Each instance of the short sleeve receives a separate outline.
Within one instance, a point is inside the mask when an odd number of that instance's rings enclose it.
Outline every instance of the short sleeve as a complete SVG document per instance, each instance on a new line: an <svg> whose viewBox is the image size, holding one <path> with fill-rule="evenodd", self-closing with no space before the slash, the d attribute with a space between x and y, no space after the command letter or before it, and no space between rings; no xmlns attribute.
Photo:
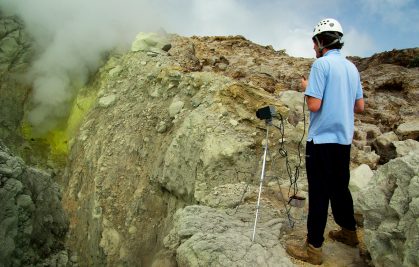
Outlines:
<svg viewBox="0 0 419 267"><path fill-rule="evenodd" d="M356 92L356 100L363 98L363 92L361 82L359 77L358 82L358 84Z"/></svg>
<svg viewBox="0 0 419 267"><path fill-rule="evenodd" d="M323 99L323 96L326 84L326 76L324 70L324 66L322 66L321 62L317 61L315 61L312 66L309 77L308 85L305 92L305 95L317 98L321 100Z"/></svg>

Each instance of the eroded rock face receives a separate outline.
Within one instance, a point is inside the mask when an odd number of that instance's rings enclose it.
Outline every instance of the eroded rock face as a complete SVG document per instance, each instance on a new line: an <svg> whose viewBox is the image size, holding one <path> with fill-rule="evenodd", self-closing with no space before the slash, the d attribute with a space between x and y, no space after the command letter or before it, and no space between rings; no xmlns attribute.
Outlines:
<svg viewBox="0 0 419 267"><path fill-rule="evenodd" d="M419 265L419 256L417 252L419 247L419 154L417 150L403 157L392 160L386 164L379 168L367 187L360 192L358 197L365 219L365 241L371 255L374 266L415 266Z"/></svg>
<svg viewBox="0 0 419 267"><path fill-rule="evenodd" d="M0 72L21 72L27 68L30 59L32 55L31 46L31 40L25 31L22 22L16 17L0 17L0 63Z"/></svg>
<svg viewBox="0 0 419 267"><path fill-rule="evenodd" d="M0 138L9 146L15 150L21 143L19 126L23 116L23 109L25 101L29 92L29 87L23 84L23 74L27 69L33 52L31 48L31 40L24 30L24 28L20 20L15 17L2 17L0 13L0 104Z"/></svg>
<svg viewBox="0 0 419 267"><path fill-rule="evenodd" d="M53 255L59 251L61 251L68 256L68 252L64 250L64 238L68 228L68 221L65 213L61 205L61 192L58 185L53 181L51 175L36 169L26 166L21 158L13 156L0 139L0 230L0 258L2 266L26 266L38 264L57 262L59 257Z"/></svg>
<svg viewBox="0 0 419 267"><path fill-rule="evenodd" d="M419 87L419 68L408 68L400 66L387 64L372 66L361 72L361 77L366 103L365 113L361 115L357 116L361 121L373 124L379 127L382 133L396 130L400 124L409 122L417 118L419 107L419 93L417 88ZM408 139L404 137L400 136L400 139Z"/></svg>
<svg viewBox="0 0 419 267"><path fill-rule="evenodd" d="M174 49L168 52L174 57L187 69L196 70L209 71L219 73L237 80L263 89L271 93L288 90L298 91L301 88L299 82L302 75L307 76L312 60L308 59L290 57L282 51L276 51L269 46L265 47L250 42L241 36L234 36L224 37L221 36L217 37L194 37L190 38L178 37L173 40ZM187 44L192 48L187 50L181 49L177 49L178 44ZM184 60L194 58L194 64L191 65L192 60Z"/></svg>
<svg viewBox="0 0 419 267"><path fill-rule="evenodd" d="M268 103L275 104L280 112L286 115L288 108L263 89L256 88L221 75L206 72L188 73L167 55L161 54L152 56L144 52L132 52L113 60L101 70L99 100L112 95L112 104L104 106L101 100L90 112L80 130L79 136L74 140L68 168L68 184L63 204L70 214L70 232L69 245L77 250L81 262L91 265L113 265L124 264L132 266L151 265L159 251L164 249L163 240L170 230L173 216L177 208L206 200L215 186L238 183L252 179L259 164L264 134L264 122L255 117L255 110ZM285 173L284 164L278 165L277 171ZM294 126L287 124L288 129L302 129L301 125ZM86 231L90 235L87 240L79 239ZM112 71L116 66L124 66L117 74ZM278 132L272 131L272 138L279 140ZM289 140L291 149L295 149L296 142Z"/></svg>

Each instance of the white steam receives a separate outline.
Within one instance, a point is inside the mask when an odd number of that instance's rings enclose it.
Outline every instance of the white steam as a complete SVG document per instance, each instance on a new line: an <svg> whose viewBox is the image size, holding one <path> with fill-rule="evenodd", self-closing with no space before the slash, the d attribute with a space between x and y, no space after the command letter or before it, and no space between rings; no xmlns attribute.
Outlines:
<svg viewBox="0 0 419 267"><path fill-rule="evenodd" d="M28 76L33 85L32 108L28 116L29 121L34 127L35 132L43 133L57 126L58 121L66 116L76 89L83 85L87 80L90 73L96 70L101 62L103 53L117 47L127 47L139 31L156 30L159 26L157 19L157 14L153 13L154 7L141 1L130 0L120 1L103 1L97 0L91 1L74 0L70 1L40 0L35 1L13 0L0 3L0 8L7 14L15 14L22 18L27 29L34 39L37 52L37 57L30 68Z"/></svg>

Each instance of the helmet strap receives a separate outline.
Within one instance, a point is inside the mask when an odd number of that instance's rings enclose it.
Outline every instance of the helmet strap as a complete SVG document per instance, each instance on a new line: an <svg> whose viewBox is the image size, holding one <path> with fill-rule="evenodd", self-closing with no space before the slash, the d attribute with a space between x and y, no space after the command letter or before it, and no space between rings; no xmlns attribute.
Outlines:
<svg viewBox="0 0 419 267"><path fill-rule="evenodd" d="M324 48L326 48L335 44L338 42L340 42L342 37L338 34L336 32L336 34L325 32L324 34L332 37L336 37L336 39L330 43L326 45L321 44L321 43L318 38L317 35L315 36L314 37L317 43L318 48L318 52L323 56L323 52Z"/></svg>
<svg viewBox="0 0 419 267"><path fill-rule="evenodd" d="M323 53L322 52L325 47L322 45L317 36L314 37L317 43L318 48L318 52L319 52L322 57L323 55Z"/></svg>

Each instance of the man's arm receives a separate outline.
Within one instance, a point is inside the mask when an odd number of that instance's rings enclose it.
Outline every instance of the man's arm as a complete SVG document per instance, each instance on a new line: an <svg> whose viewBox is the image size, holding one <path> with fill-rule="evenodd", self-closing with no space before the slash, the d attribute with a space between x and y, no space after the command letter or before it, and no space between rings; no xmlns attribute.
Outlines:
<svg viewBox="0 0 419 267"><path fill-rule="evenodd" d="M322 100L314 97L308 96L306 96L306 100L308 109L312 112L316 112L321 108Z"/></svg>
<svg viewBox="0 0 419 267"><path fill-rule="evenodd" d="M355 101L354 110L355 113L362 113L364 110L364 100L365 99L361 98Z"/></svg>
<svg viewBox="0 0 419 267"><path fill-rule="evenodd" d="M311 112L316 112L320 109L322 101L323 100L314 97L308 96L306 96L306 100L308 108ZM308 83L307 79L303 76L301 80L301 88L305 91L307 87Z"/></svg>

